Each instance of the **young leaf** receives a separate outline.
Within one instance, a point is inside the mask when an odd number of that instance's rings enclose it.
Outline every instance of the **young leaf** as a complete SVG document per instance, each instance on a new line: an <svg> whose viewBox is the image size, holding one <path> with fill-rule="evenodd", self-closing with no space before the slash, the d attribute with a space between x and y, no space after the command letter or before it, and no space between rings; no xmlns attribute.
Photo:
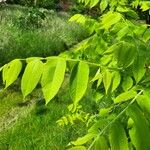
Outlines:
<svg viewBox="0 0 150 150"><path fill-rule="evenodd" d="M122 87L124 91L128 91L133 85L133 81L131 77L129 76L124 76L122 84Z"/></svg>
<svg viewBox="0 0 150 150"><path fill-rule="evenodd" d="M18 76L20 73L22 68L22 64L20 60L19 59L15 59L17 60L14 60L7 64L3 67L3 71L2 75L3 77L3 81L5 84L5 88L6 88L12 84L18 77Z"/></svg>
<svg viewBox="0 0 150 150"><path fill-rule="evenodd" d="M43 70L43 63L39 60L36 59L28 63L25 69L25 71L22 77L21 84L21 90L23 94L23 96L24 98L34 90L34 89L37 85L41 77Z"/></svg>
<svg viewBox="0 0 150 150"><path fill-rule="evenodd" d="M128 146L128 142L125 131L123 127L120 123L116 122L115 122L110 129L110 138L109 136L110 142L111 150L129 150Z"/></svg>
<svg viewBox="0 0 150 150"><path fill-rule="evenodd" d="M79 101L83 96L86 91L88 83L89 75L89 67L87 63L80 61L82 62L77 63L74 67L71 74L70 81L70 94L73 100L74 104L77 104Z"/></svg>
<svg viewBox="0 0 150 150"><path fill-rule="evenodd" d="M115 98L114 101L115 103L119 103L120 102L129 100L133 98L137 95L136 91L132 90L128 90L130 91L127 91L123 93L122 93Z"/></svg>
<svg viewBox="0 0 150 150"><path fill-rule="evenodd" d="M131 117L134 122L133 127L134 128L130 129L129 133L131 140L131 141L135 147L136 149L137 150L149 150L150 148L150 141L149 143L150 136L150 132L149 125L143 114L143 112L141 112L141 110L136 106L138 105L133 105L129 107L127 111L127 114Z"/></svg>
<svg viewBox="0 0 150 150"><path fill-rule="evenodd" d="M46 99L46 104L56 95L59 90L64 79L65 72L66 66L66 61L64 59L60 58L49 58L45 65L44 66L44 70L43 72L41 81L42 89L44 95L45 101Z"/></svg>
<svg viewBox="0 0 150 150"><path fill-rule="evenodd" d="M139 54L136 59L135 58L133 65L133 67L132 71L133 69L133 74L136 81L137 84L140 80L141 80L144 75L146 71L146 69L144 67L146 59L142 56L140 58Z"/></svg>

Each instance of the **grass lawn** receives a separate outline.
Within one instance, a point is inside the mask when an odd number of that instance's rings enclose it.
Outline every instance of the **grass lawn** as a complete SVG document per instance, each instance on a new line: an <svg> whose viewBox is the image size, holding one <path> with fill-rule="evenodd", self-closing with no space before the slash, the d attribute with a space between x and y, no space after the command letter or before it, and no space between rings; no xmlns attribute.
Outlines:
<svg viewBox="0 0 150 150"><path fill-rule="evenodd" d="M23 101L21 92L14 90L18 88L14 86L7 90L0 92L0 146L0 150L33 150L31 149L40 150L65 150L67 145L71 140L75 140L77 137L82 136L85 132L85 124L80 122L75 124L71 126L60 126L55 122L61 117L68 112L67 105L71 102L69 96L66 91L62 89L54 99L46 106L44 104L44 100L40 90L36 89L31 95L27 97L27 99Z"/></svg>

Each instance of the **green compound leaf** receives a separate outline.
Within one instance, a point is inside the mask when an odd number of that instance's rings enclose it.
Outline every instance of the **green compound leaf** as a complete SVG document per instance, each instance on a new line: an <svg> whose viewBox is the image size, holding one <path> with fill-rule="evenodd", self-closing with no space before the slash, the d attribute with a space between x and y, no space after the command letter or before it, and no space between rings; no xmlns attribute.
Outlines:
<svg viewBox="0 0 150 150"><path fill-rule="evenodd" d="M103 29L107 29L106 30L110 28L111 28L111 26L116 24L117 23L122 19L122 15L120 13L114 12L110 12L109 10L109 12L104 15L103 14L102 20L102 24L101 28Z"/></svg>
<svg viewBox="0 0 150 150"><path fill-rule="evenodd" d="M124 76L123 78L122 87L124 91L128 91L133 85L133 79L129 76Z"/></svg>
<svg viewBox="0 0 150 150"><path fill-rule="evenodd" d="M132 67L134 77L136 81L137 84L140 80L141 80L144 75L146 71L145 66L144 68L145 64L145 60L146 61L145 57L140 56L142 57L138 56L137 57L134 62L133 65L133 69Z"/></svg>
<svg viewBox="0 0 150 150"><path fill-rule="evenodd" d="M145 111L150 114L150 97L147 95L141 95L137 98L137 102L140 107Z"/></svg>
<svg viewBox="0 0 150 150"><path fill-rule="evenodd" d="M107 0L102 0L100 4L100 9L102 13L107 7L109 3L109 1Z"/></svg>
<svg viewBox="0 0 150 150"><path fill-rule="evenodd" d="M133 90L129 90L131 91L127 91L123 93L122 93L115 98L114 101L115 103L119 103L120 102L129 100L133 98L137 95L137 92Z"/></svg>
<svg viewBox="0 0 150 150"><path fill-rule="evenodd" d="M90 133L82 137L79 137L76 141L72 141L71 144L78 146L78 145L82 145L86 143L92 139L97 135L93 133Z"/></svg>
<svg viewBox="0 0 150 150"><path fill-rule="evenodd" d="M64 79L65 72L66 66L66 61L64 59L55 57L53 58L49 58L44 66L44 68L41 81L42 89L44 95L45 101L46 99L46 104L56 95L60 88Z"/></svg>
<svg viewBox="0 0 150 150"><path fill-rule="evenodd" d="M112 73L112 92L116 90L119 85L121 80L121 76L119 72L116 71Z"/></svg>
<svg viewBox="0 0 150 150"><path fill-rule="evenodd" d="M128 108L127 113L131 118L134 121L133 126L130 130L129 133L131 140L131 141L135 147L136 149L137 150L149 150L150 148L150 141L149 143L150 135L150 130L149 125L143 114L143 112L139 109L137 105L133 105Z"/></svg>
<svg viewBox="0 0 150 150"><path fill-rule="evenodd" d="M110 142L111 150L129 150L128 145L127 137L125 131L123 127L120 123L116 122L115 122L110 129L110 137L109 135Z"/></svg>
<svg viewBox="0 0 150 150"><path fill-rule="evenodd" d="M82 62L77 63L74 67L71 74L70 81L70 94L72 98L75 105L78 103L85 93L87 88L89 77L89 67L87 63L80 61Z"/></svg>
<svg viewBox="0 0 150 150"><path fill-rule="evenodd" d="M109 149L107 141L105 137L103 136L99 136L96 140L94 144L94 150L108 150Z"/></svg>
<svg viewBox="0 0 150 150"><path fill-rule="evenodd" d="M134 45L132 44L127 43L129 42L122 42L118 43L118 44L115 50L114 51L114 56L117 61L119 67L126 68L130 66L133 62L135 58L136 49Z"/></svg>
<svg viewBox="0 0 150 150"><path fill-rule="evenodd" d="M37 59L34 60L29 62L26 67L25 70L25 71L22 77L21 84L21 90L23 94L23 96L24 98L34 90L38 83L41 77L43 70L43 62Z"/></svg>
<svg viewBox="0 0 150 150"><path fill-rule="evenodd" d="M107 68L106 70L105 70L102 72L103 76L103 82L106 93L107 95L110 88L112 81L112 75Z"/></svg>
<svg viewBox="0 0 150 150"><path fill-rule="evenodd" d="M18 77L20 73L22 68L22 64L20 60L19 59L15 59L17 60L14 60L7 64L2 68L3 70L2 74L3 78L3 83L5 84L5 88L9 87Z"/></svg>

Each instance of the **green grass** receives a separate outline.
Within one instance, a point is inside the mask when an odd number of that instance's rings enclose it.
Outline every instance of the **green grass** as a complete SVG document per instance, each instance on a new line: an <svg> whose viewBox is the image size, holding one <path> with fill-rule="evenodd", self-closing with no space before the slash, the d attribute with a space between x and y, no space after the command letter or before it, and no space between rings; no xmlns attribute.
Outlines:
<svg viewBox="0 0 150 150"><path fill-rule="evenodd" d="M27 118L23 118L17 121L17 125L16 123L12 128L7 131L1 133L0 138L0 149L24 150L28 150L32 149L43 150L49 149L56 150L64 149L65 150L66 145L68 144L71 139L75 139L80 135L82 135L83 131L81 133L81 130L77 130L77 125L72 127L61 127L56 124L57 119L63 114L65 113L66 109L66 105L54 102L53 102L46 108L43 106L39 106L37 109L36 107L31 111L32 112L25 117Z"/></svg>
<svg viewBox="0 0 150 150"><path fill-rule="evenodd" d="M85 127L84 123L79 122L72 126L66 126L62 127L57 125L56 121L61 117L68 112L67 105L71 102L69 96L65 90L61 90L55 98L46 106L44 104L44 100L40 90L37 89L23 102L21 93L14 90L16 87L11 88L5 91L1 91L0 96L1 101L0 106L1 111L0 114L0 149L5 150L9 149L10 150L33 150L31 149L40 150L65 150L67 145L71 140L75 140L78 137L84 135L85 131Z"/></svg>
<svg viewBox="0 0 150 150"><path fill-rule="evenodd" d="M29 8L18 6L6 6L1 8L0 9L0 55L0 65L4 65L3 64L8 62L13 59L18 58L23 58L35 56L39 56L46 57L52 55L58 55L59 53L69 49L72 45L76 44L80 41L84 39L87 35L86 31L81 27L77 24L68 22L68 20L70 16L66 13L58 13L51 11L46 11L46 19L42 21L42 27L37 29L26 30L22 27L21 29L19 23L18 25L19 17L21 16L25 16Z"/></svg>
<svg viewBox="0 0 150 150"><path fill-rule="evenodd" d="M59 126L56 121L69 112L67 106L72 103L71 99L69 95L68 78L66 78L61 89L52 101L46 106L43 97L40 87L36 89L24 100L19 88L18 82L6 90L1 90L0 93L0 150L33 150L31 149L38 150L66 150L69 142L75 140L79 137L84 136L87 130L85 123L78 121L72 125L63 126ZM95 104L92 99L92 91L88 91L86 96L82 101L83 110L88 113L88 112L92 113L92 110L96 110Z"/></svg>

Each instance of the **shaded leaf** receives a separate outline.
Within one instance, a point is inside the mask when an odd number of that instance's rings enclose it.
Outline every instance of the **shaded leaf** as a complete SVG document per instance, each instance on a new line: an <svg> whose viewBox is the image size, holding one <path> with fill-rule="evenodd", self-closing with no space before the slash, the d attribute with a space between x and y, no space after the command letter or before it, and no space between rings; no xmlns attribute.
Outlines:
<svg viewBox="0 0 150 150"><path fill-rule="evenodd" d="M136 149L137 150L149 150L150 148L150 141L149 143L150 136L150 132L149 125L143 114L139 108L138 109L137 105L132 105L132 107L131 105L127 111L127 113L132 119L134 121L133 128L131 128L129 132L131 140L131 141L135 147Z"/></svg>
<svg viewBox="0 0 150 150"><path fill-rule="evenodd" d="M129 150L128 146L128 142L127 137L125 131L123 127L119 122L115 122L110 129L110 138L109 136L110 142L111 150Z"/></svg>
<svg viewBox="0 0 150 150"><path fill-rule="evenodd" d="M133 81L131 77L129 76L124 76L122 84L122 87L124 91L128 91L133 85Z"/></svg>
<svg viewBox="0 0 150 150"><path fill-rule="evenodd" d="M99 136L96 140L94 146L94 150L108 150L109 149L108 144L105 137L103 136Z"/></svg>
<svg viewBox="0 0 150 150"><path fill-rule="evenodd" d="M137 84L140 80L141 80L144 75L146 71L145 66L144 68L145 64L145 60L146 61L145 57L141 56L140 58L139 54L136 59L134 61L132 71L133 69L133 74Z"/></svg>

